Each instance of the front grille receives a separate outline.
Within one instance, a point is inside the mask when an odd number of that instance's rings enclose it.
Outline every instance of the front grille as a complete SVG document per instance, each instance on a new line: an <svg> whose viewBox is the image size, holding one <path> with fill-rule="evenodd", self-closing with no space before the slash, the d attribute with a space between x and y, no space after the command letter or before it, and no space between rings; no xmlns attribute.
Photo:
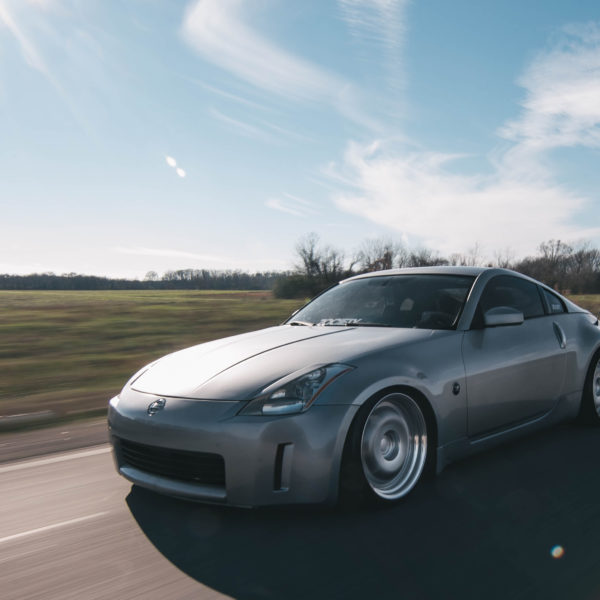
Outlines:
<svg viewBox="0 0 600 600"><path fill-rule="evenodd" d="M223 457L217 454L177 450L141 444L122 439L117 440L123 464L136 468L142 471L166 477L172 479L206 484L225 485L225 467Z"/></svg>

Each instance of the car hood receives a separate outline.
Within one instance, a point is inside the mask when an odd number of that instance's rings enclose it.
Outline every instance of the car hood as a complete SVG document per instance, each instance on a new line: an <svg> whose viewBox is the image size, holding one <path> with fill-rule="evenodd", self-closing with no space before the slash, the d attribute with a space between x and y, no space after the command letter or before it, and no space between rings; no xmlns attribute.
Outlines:
<svg viewBox="0 0 600 600"><path fill-rule="evenodd" d="M257 394L264 388L281 378L297 371L336 362L350 362L361 355L382 349L390 345L413 343L444 332L432 330L359 327L317 327L284 325L201 344L166 356L151 365L128 384L136 391L165 396L198 399L227 400L245 400Z"/></svg>

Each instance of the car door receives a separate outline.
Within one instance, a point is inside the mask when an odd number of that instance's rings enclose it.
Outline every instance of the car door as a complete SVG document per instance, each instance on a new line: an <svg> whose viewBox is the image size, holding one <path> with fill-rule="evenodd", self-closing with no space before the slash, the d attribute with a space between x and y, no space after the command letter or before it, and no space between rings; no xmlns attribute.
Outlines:
<svg viewBox="0 0 600 600"><path fill-rule="evenodd" d="M538 286L528 280L508 275L499 275L489 281L482 293L470 330L465 332L462 350L466 374L468 415L468 433L470 437L483 435L535 417L548 411L555 405L563 390L566 366L566 354L564 348L564 336L545 308ZM523 313L524 321L520 324L485 327L484 315L488 310L500 307L509 307Z"/></svg>

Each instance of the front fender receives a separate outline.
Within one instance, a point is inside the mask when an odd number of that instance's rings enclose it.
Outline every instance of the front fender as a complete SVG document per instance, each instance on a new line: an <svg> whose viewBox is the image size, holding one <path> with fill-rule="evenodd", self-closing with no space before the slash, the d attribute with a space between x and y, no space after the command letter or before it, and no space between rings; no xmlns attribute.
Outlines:
<svg viewBox="0 0 600 600"><path fill-rule="evenodd" d="M416 390L430 405L436 421L438 436L437 443L441 446L466 436L467 428L467 401L465 379L465 371L461 350L463 333L455 331L436 331L427 339L414 344L370 353L353 361L354 370L341 377L323 393L317 402L321 404L352 404L360 406L384 389L402 387Z"/></svg>

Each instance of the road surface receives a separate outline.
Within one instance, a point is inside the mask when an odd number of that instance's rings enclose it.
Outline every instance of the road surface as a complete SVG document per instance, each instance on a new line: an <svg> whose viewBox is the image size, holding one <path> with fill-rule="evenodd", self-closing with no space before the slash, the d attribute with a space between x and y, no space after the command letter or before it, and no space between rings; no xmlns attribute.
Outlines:
<svg viewBox="0 0 600 600"><path fill-rule="evenodd" d="M492 598L539 598L600 599L600 431L568 424L450 466L437 479L420 487L407 499L395 507L350 513L327 509L242 510L198 505L156 495L134 487L115 474L108 446L104 444L0 464L0 597L4 600L186 599L203 600L222 598L256 599L385 598L401 599Z"/></svg>

